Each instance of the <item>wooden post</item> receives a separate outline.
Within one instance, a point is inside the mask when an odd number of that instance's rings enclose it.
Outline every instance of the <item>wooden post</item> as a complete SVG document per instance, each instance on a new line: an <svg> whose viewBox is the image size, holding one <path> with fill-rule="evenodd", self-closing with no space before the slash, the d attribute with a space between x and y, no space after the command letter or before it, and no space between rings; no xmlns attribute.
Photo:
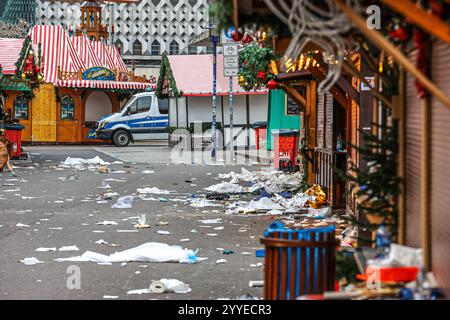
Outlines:
<svg viewBox="0 0 450 320"><path fill-rule="evenodd" d="M450 109L450 100L443 91L438 88L426 75L422 72L399 50L392 44L380 33L367 27L366 21L353 10L346 5L342 0L335 0L336 4L339 8L355 25L358 29L362 33L377 46L388 54L392 56L395 61L418 80L425 88L448 108Z"/></svg>

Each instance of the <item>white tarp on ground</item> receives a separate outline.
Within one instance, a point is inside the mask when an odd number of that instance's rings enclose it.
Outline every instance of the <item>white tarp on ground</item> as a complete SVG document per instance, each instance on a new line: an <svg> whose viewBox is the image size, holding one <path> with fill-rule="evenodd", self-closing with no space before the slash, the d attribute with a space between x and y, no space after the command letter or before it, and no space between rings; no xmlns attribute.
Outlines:
<svg viewBox="0 0 450 320"><path fill-rule="evenodd" d="M155 242L148 242L136 247L109 255L106 255L90 251L87 251L80 256L74 256L76 257L54 259L55 261L62 262L68 261L75 262L89 262L104 263L127 262L165 262L188 263L193 263L198 262L198 258L193 250L184 249L180 246L171 245Z"/></svg>

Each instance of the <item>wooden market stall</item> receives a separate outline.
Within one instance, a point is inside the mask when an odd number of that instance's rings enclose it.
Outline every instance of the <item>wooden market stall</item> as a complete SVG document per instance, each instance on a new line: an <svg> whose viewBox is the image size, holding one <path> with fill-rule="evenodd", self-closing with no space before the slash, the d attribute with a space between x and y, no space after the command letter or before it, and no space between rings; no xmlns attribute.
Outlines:
<svg viewBox="0 0 450 320"><path fill-rule="evenodd" d="M128 71L117 50L114 46L109 46L100 41L90 40L84 35L71 37L67 31L60 26L34 26L30 32L32 46L38 48L41 61L42 79L41 84L26 96L16 91L9 96L5 107L25 126L23 141L34 143L84 143L96 141L90 135L98 119L103 116L117 111L123 98L135 92L154 89L155 85L145 78L135 76ZM17 50L2 53L11 57L20 65L23 58L17 54ZM15 70L15 73L21 74L23 70Z"/></svg>

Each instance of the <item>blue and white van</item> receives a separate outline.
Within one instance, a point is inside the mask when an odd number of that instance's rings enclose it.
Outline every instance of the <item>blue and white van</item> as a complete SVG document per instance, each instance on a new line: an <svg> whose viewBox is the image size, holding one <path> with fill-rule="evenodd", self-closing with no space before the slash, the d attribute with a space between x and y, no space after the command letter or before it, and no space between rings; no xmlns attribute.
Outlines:
<svg viewBox="0 0 450 320"><path fill-rule="evenodd" d="M99 139L111 141L118 147L125 147L131 142L142 140L154 139L156 134L161 133L165 133L169 120L169 99L160 99L156 97L155 92L144 92L134 95L124 106L119 112L102 117L96 124L96 138Z"/></svg>

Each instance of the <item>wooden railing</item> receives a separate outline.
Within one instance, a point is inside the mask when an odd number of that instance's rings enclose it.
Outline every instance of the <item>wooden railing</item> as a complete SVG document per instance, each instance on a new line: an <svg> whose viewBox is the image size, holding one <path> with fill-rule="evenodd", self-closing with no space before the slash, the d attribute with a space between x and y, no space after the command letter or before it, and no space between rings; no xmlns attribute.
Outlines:
<svg viewBox="0 0 450 320"><path fill-rule="evenodd" d="M343 207L345 204L345 184L338 176L335 170L337 168L344 170L346 169L347 153L345 152L338 152L327 149L316 148L315 151L314 161L315 183L321 185L326 191L328 201L332 207Z"/></svg>
<svg viewBox="0 0 450 320"><path fill-rule="evenodd" d="M136 76L133 72L125 71L118 71L117 69L113 69L115 70L112 70L115 76L115 81L131 82L150 83L154 83L155 81L152 82L152 79L147 79L146 76ZM60 67L58 67L58 79L61 80L82 80L82 78L83 70L81 69L77 72L62 71Z"/></svg>

